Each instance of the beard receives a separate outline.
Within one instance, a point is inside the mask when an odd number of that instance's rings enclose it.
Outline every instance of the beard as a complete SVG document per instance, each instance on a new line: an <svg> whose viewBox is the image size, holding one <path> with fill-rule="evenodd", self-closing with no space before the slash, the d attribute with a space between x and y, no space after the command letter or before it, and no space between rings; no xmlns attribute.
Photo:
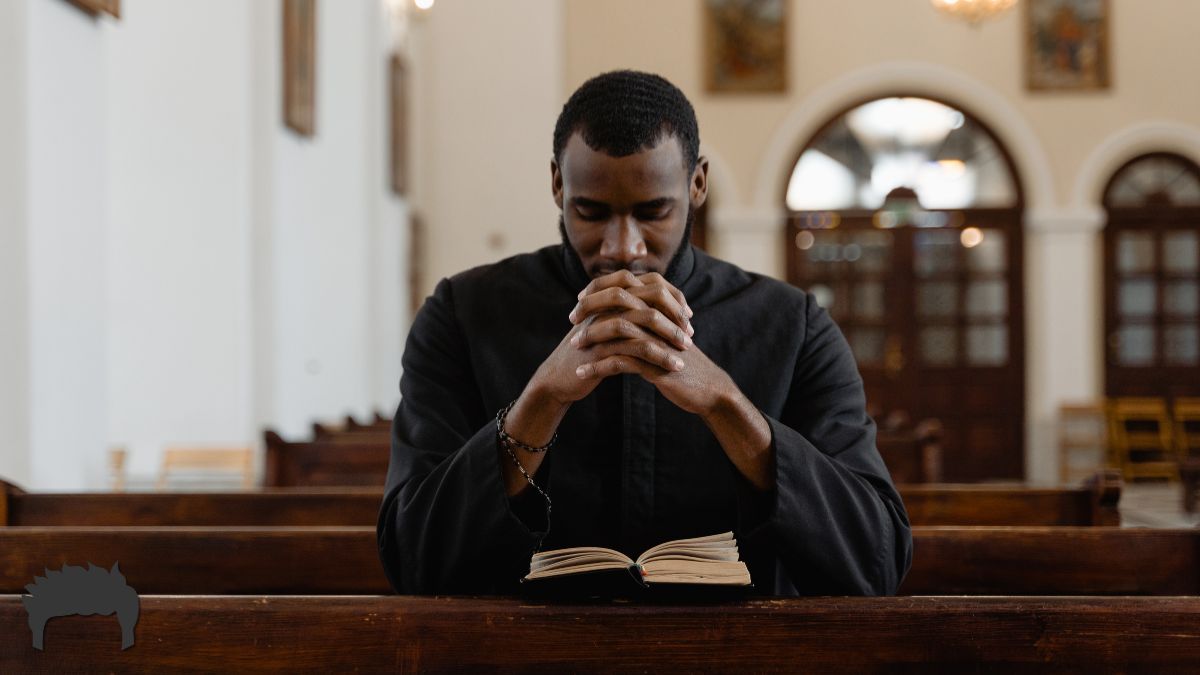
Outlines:
<svg viewBox="0 0 1200 675"><path fill-rule="evenodd" d="M678 267L684 254L691 245L691 237L695 216L694 209L689 205L685 223L685 228L678 246L663 273L664 278L670 278ZM577 252L571 244L566 232L564 216L560 213L558 221L558 226L563 246L570 256L588 278L592 278L591 272L587 270ZM614 271L628 268L619 265Z"/></svg>

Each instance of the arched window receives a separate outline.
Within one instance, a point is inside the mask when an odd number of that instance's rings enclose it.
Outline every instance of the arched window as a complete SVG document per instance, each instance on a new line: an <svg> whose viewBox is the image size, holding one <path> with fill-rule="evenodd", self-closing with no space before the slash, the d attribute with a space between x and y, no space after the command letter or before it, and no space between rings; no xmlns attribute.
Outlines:
<svg viewBox="0 0 1200 675"><path fill-rule="evenodd" d="M1187 158L1169 153L1152 153L1133 159L1114 172L1103 197L1108 217L1105 232L1106 393L1111 396L1200 396L1200 167Z"/></svg>
<svg viewBox="0 0 1200 675"><path fill-rule="evenodd" d="M786 242L789 282L808 290L833 314L856 355L873 415L901 412L910 419L938 418L944 425L944 474L947 480L1018 479L1024 476L1024 372L1022 282L1021 189L1013 164L997 138L980 121L957 107L925 98L900 96L869 100L828 121L802 150L786 182L785 201L791 215Z"/></svg>

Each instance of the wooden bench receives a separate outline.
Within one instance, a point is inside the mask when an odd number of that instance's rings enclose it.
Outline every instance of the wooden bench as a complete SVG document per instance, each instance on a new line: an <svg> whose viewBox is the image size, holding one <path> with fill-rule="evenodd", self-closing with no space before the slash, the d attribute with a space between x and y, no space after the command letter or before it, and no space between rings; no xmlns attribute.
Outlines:
<svg viewBox="0 0 1200 675"><path fill-rule="evenodd" d="M943 464L942 447L943 427L939 421L932 419L922 421L912 428L879 429L876 438L876 446L895 483L936 483L942 480L942 468Z"/></svg>
<svg viewBox="0 0 1200 675"><path fill-rule="evenodd" d="M16 596L0 596L0 672L154 671L159 672L541 672L686 672L949 673L980 672L1195 673L1200 632L1200 598L830 598L755 600L716 605L528 604L509 598L351 597L208 597L143 595L132 648L120 650L120 630L114 616L70 616L51 619L45 627L44 652L33 651L24 608Z"/></svg>
<svg viewBox="0 0 1200 675"><path fill-rule="evenodd" d="M375 524L382 501L382 491L376 488L292 488L264 489L252 492L76 493L30 493L0 481L0 525L37 526L299 526L366 526Z"/></svg>
<svg viewBox="0 0 1200 675"><path fill-rule="evenodd" d="M898 485L912 525L1006 525L1115 526L1120 524L1119 501L1122 489L1122 480L1119 470L1106 470L1088 479L1082 486L1069 488L1058 487L1050 488L962 484L920 485Z"/></svg>
<svg viewBox="0 0 1200 675"><path fill-rule="evenodd" d="M295 486L383 486L390 457L390 428L381 425L353 426L349 424L337 427L313 423L313 441L288 442L273 431L265 431L264 438L267 451L264 485L272 487ZM936 483L942 479L941 425L934 420L925 420L913 429L878 432L877 447L896 483Z"/></svg>
<svg viewBox="0 0 1200 675"><path fill-rule="evenodd" d="M264 433L266 452L264 487L326 486L367 486L382 490L386 477L390 453L390 442L386 437L381 439L369 434L364 438L342 438L337 436L306 442L287 442L272 430Z"/></svg>
<svg viewBox="0 0 1200 675"><path fill-rule="evenodd" d="M268 593L329 594L390 593L377 552L375 527L233 528L191 527L142 528L136 527L0 527L0 593L17 593L45 569L90 563L107 567L118 561L130 585L142 593L227 594ZM1200 595L1200 529L1185 530L1084 527L920 527L914 529L914 562L900 592L911 595Z"/></svg>
<svg viewBox="0 0 1200 675"><path fill-rule="evenodd" d="M0 525L114 525L164 526L185 525L231 526L375 525L382 497L380 488L277 488L257 492L201 493L29 493L0 480ZM1120 524L1118 505L1121 488L1119 474L1113 472L1087 486L1068 488L1040 488L963 485L903 485L899 487L913 525L1053 525L1076 526Z"/></svg>

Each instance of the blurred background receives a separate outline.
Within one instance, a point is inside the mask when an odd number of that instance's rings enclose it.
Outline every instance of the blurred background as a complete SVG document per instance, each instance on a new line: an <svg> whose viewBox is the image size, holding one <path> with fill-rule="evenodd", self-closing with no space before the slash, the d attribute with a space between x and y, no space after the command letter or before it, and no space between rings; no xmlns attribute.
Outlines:
<svg viewBox="0 0 1200 675"><path fill-rule="evenodd" d="M397 403L403 341L415 308L441 277L558 241L549 170L552 126L565 98L587 78L616 67L655 71L678 85L695 104L712 187L696 242L718 257L808 289L835 315L857 357L873 415L890 431L936 426L937 451L920 468L941 481L1073 482L1099 466L1114 465L1130 477L1177 479L1194 441L1189 420L1200 392L1200 50L1200 3L1188 0L338 0L0 0L0 477L30 489L158 488L172 463L237 467L242 485L258 485L271 473L268 445L318 438L331 428L385 427Z"/></svg>

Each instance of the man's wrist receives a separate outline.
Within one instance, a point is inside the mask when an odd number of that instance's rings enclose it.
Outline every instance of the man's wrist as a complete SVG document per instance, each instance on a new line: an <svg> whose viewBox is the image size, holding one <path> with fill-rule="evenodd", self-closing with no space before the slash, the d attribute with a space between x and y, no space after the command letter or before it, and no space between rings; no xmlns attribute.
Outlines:
<svg viewBox="0 0 1200 675"><path fill-rule="evenodd" d="M506 432L512 437L532 446L541 446L549 442L566 412L568 405L560 403L543 388L531 382L516 401L507 418Z"/></svg>
<svg viewBox="0 0 1200 675"><path fill-rule="evenodd" d="M726 384L717 392L707 410L701 412L700 416L710 427L719 420L738 416L744 408L748 400L733 381L729 379Z"/></svg>

